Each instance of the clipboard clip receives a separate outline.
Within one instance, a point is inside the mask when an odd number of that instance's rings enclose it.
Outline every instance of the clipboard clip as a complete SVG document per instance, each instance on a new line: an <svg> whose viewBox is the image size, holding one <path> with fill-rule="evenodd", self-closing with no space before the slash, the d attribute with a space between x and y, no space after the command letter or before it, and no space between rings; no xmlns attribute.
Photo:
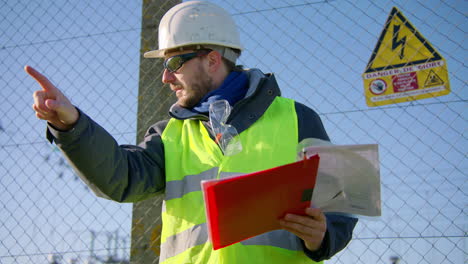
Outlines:
<svg viewBox="0 0 468 264"><path fill-rule="evenodd" d="M304 148L302 149L303 157L303 162L304 160L303 164L303 168L307 168L308 166L306 151L306 149Z"/></svg>

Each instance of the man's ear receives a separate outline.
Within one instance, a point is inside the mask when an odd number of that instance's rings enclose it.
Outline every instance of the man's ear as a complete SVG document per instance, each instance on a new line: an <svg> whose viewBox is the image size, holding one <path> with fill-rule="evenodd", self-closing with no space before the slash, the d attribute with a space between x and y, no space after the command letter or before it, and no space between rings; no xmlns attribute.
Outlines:
<svg viewBox="0 0 468 264"><path fill-rule="evenodd" d="M210 53L206 55L208 60L209 73L210 72L214 72L218 71L222 64L222 57L220 53L216 51L211 51Z"/></svg>

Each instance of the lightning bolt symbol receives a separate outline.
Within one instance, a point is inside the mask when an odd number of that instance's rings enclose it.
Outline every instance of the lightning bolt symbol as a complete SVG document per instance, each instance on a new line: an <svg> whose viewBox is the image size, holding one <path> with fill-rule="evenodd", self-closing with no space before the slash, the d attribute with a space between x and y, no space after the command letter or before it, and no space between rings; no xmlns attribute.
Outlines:
<svg viewBox="0 0 468 264"><path fill-rule="evenodd" d="M400 59L403 59L404 55L404 50L406 43L406 36L400 39L398 37L400 29L400 25L394 25L393 29L392 46L392 51L399 47L401 44L400 56L399 54Z"/></svg>

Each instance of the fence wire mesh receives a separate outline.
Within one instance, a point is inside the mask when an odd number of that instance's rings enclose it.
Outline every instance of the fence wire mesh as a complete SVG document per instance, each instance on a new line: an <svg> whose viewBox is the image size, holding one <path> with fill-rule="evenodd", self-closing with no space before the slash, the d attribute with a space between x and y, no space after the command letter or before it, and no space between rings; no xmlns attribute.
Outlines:
<svg viewBox="0 0 468 264"><path fill-rule="evenodd" d="M306 104L318 112L334 144L378 143L380 152L382 192L382 217L378 220L364 220L359 222L350 245L327 263L468 263L467 221L467 128L468 110L466 38L468 3L462 0L446 1L367 1L304 1L298 0L272 1L214 1L231 13L240 29L245 50L240 59L241 64L275 73L284 96ZM142 95L138 93L139 79L151 79L153 87L161 87L161 73L152 71L140 71L140 54L149 48L141 45L142 21L142 3L135 1L44 1L32 0L24 1L2 0L0 8L0 74L1 99L0 110L0 197L1 209L0 232L0 263L127 263L130 258L130 233L144 236L145 231L132 223L132 205L113 202L98 198L78 179L58 150L45 139L45 123L36 119L31 108L32 94L39 87L22 69L24 65L31 65L43 72L80 108L110 132L120 144L136 143L138 115L152 115L159 120L158 107L174 97L161 97L157 101L139 105ZM366 106L362 76L392 6L397 6L413 24L446 59L452 92L445 96L371 108ZM157 234L145 234L153 240L158 240Z"/></svg>

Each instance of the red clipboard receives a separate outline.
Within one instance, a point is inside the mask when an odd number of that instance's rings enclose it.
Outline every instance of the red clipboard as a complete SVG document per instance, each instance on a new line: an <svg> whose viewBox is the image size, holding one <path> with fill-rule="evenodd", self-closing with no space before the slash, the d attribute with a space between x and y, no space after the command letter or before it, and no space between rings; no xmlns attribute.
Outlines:
<svg viewBox="0 0 468 264"><path fill-rule="evenodd" d="M201 182L205 203L209 236L215 250L219 249L269 231L280 229L279 220L287 213L305 215L305 208L310 207L310 202L315 184L319 162L319 156L315 155L307 159L278 167L245 175L216 180L209 180Z"/></svg>

